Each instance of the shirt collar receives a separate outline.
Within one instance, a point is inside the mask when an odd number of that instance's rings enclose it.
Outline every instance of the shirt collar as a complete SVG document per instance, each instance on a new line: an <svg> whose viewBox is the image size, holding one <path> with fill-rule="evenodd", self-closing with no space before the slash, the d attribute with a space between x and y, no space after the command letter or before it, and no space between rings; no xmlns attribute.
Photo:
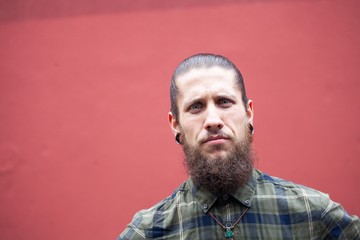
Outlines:
<svg viewBox="0 0 360 240"><path fill-rule="evenodd" d="M207 213L212 206L214 204L221 194L216 195L212 193L205 188L201 186L197 188L190 177L187 182L188 182L189 189L192 194L204 212ZM253 168L252 174L250 178L243 186L239 188L231 195L241 203L247 207L250 207L253 201L254 197L257 180L259 173Z"/></svg>

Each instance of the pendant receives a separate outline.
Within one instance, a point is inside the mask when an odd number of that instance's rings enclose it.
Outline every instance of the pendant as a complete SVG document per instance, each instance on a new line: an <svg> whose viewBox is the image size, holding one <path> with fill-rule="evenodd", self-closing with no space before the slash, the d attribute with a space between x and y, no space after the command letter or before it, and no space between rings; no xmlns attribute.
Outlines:
<svg viewBox="0 0 360 240"><path fill-rule="evenodd" d="M227 228L226 231L225 235L226 239L232 240L233 238L233 233L230 228Z"/></svg>

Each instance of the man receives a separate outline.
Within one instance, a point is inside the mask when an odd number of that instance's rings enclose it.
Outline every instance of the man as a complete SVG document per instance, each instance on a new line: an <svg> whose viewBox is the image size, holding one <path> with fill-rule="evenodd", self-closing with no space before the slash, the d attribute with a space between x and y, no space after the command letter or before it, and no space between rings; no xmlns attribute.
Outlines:
<svg viewBox="0 0 360 240"><path fill-rule="evenodd" d="M171 99L171 111L168 118L177 143L182 145L185 155L185 164L190 177L173 194L149 209L138 212L118 239L317 239L360 239L360 221L356 216L350 217L340 205L330 200L326 194L277 178L265 174L253 168L252 135L254 131L253 122L253 102L247 98L241 73L232 62L222 56L209 54L198 54L184 60L177 68L172 78L170 91Z"/></svg>

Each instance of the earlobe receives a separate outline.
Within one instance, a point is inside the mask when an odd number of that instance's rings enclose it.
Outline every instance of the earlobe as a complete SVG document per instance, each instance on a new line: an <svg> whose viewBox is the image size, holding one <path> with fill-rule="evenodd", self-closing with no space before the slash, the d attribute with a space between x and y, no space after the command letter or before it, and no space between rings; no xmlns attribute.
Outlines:
<svg viewBox="0 0 360 240"><path fill-rule="evenodd" d="M180 145L182 144L181 138L181 134L182 133L178 132L175 137L175 142Z"/></svg>

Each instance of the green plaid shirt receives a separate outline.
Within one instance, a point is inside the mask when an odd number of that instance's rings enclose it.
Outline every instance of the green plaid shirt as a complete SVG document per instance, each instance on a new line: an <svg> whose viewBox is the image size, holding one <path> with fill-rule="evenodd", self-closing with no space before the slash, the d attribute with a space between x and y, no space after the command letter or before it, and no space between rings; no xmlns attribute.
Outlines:
<svg viewBox="0 0 360 240"><path fill-rule="evenodd" d="M357 216L350 217L339 204L331 201L327 195L318 191L277 178L265 174L255 169L252 178L234 194L225 194L215 195L203 188L196 188L190 178L185 182L170 196L149 209L138 212L122 234L118 238L118 240L127 239L225 239L225 230L220 224L227 226L233 225L247 208L247 212L233 228L233 239L344 239L348 240L355 239L360 239L360 222ZM218 224L209 212L220 222Z"/></svg>

